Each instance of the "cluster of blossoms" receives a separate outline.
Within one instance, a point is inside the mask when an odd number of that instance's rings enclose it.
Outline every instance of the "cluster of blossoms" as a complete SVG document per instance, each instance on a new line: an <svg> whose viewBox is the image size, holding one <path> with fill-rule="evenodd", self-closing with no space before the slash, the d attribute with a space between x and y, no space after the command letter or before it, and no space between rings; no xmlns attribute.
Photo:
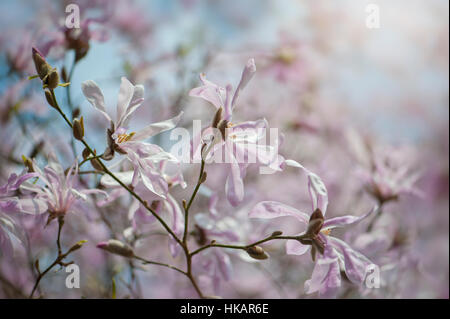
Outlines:
<svg viewBox="0 0 450 319"><path fill-rule="evenodd" d="M425 150L440 160L436 165L422 165L430 159L412 147L393 146L355 125L356 116L327 95L331 88L321 86L328 76L330 66L317 60L328 50L339 52L340 46L325 48L324 39L304 43L282 33L280 43L268 51L258 48L247 61L232 56L233 65L244 65L235 72L235 85L212 80L230 65L201 51L198 44L178 43L174 54L163 52L147 61L144 55L155 37L157 20L150 22L134 1L78 0L77 5L83 16L76 29L61 20L59 5L49 7L45 21L18 41L0 37L0 43L8 43L5 62L14 81L0 97L0 197L0 297L72 296L116 297L116 282L119 297L242 297L337 298L354 297L405 297L418 286L425 296L448 296L429 271L448 267L448 263L431 265L428 260L439 260L448 225L448 216L440 214L448 205L448 166L439 162L448 158L448 144L440 145L442 127L437 127ZM114 116L109 103L111 94L100 67L88 70L90 79L77 82L73 71L88 62L91 54L114 38L127 39ZM81 293L48 287L61 278L48 276L55 267L66 267L74 262L87 274ZM328 27L313 4L310 11L317 29ZM174 152L173 135L182 130L189 137L176 144L185 154ZM204 54L201 65L191 66L187 58ZM177 88L171 88L169 77L175 73ZM196 70L206 71L197 78L187 76ZM196 131L195 119L208 122ZM179 4L188 11L194 3ZM441 237L428 234L434 228Z"/></svg>

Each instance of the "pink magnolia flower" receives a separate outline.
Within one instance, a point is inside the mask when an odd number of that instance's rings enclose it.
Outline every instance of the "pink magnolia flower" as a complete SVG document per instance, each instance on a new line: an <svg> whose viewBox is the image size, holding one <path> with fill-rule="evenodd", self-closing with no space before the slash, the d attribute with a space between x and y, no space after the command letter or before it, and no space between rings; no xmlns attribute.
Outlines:
<svg viewBox="0 0 450 319"><path fill-rule="evenodd" d="M83 213L78 204L80 199L86 202L88 194L102 194L107 196L106 192L96 189L77 189L76 185L78 174L78 163L76 162L65 172L63 168L52 152L49 156L48 165L42 170L33 159L32 165L36 175L43 184L42 186L27 182L22 185L21 189L28 191L35 194L34 198L40 202L45 203L49 214L48 223L55 218L62 217L68 213L72 212L77 213Z"/></svg>
<svg viewBox="0 0 450 319"><path fill-rule="evenodd" d="M270 219L280 217L289 216L293 217L306 227L306 231L300 234L297 240L286 240L286 254L303 255L311 248L312 259L316 262L311 279L305 282L305 290L307 294L318 292L320 297L331 297L335 296L341 284L341 270L345 272L349 280L358 285L362 283L365 278L367 268L372 262L366 257L353 249L343 241L330 235L332 229L354 224L364 219L376 210L376 208L361 216L344 216L327 219L324 218L328 204L328 195L325 185L317 175L311 172L295 161L287 160L286 165L300 168L307 174L309 191L313 206L313 212L311 216L292 207L275 201L264 201L257 204L249 213L249 217ZM319 255L316 259L317 251Z"/></svg>
<svg viewBox="0 0 450 319"><path fill-rule="evenodd" d="M408 194L420 197L424 194L415 185L421 176L420 171L413 167L413 161L416 155L411 149L403 147L392 147L377 145L370 141L364 141L355 131L349 130L347 136L349 143L349 147L352 154L358 162L359 166L357 173L360 178L364 183L367 191L380 203L384 203L397 200L402 195Z"/></svg>
<svg viewBox="0 0 450 319"><path fill-rule="evenodd" d="M90 41L93 40L100 42L106 42L109 38L109 32L103 25L110 17L108 10L101 10L105 7L105 3L100 2L96 4L79 4L81 12L91 9L100 9L101 15L94 18L91 17L80 20L80 28L69 28L65 25L65 21L61 21L59 14L59 10L55 11L49 10L50 16L55 22L54 31L48 31L41 37L46 39L38 46L41 52L46 56L50 54L57 58L62 58L66 50L75 50L75 60L78 61L87 55L90 47ZM92 24L97 24L101 26L94 29L91 28Z"/></svg>
<svg viewBox="0 0 450 319"><path fill-rule="evenodd" d="M0 187L0 255L12 256L13 252L13 247L12 243L14 238L20 242L22 242L24 237L20 228L18 228L15 221L11 216L11 214L18 213L27 213L31 214L43 212L47 208L45 204L32 198L18 198L17 193L21 185L27 180L38 175L35 173L26 173L19 176L15 174L11 174L6 184Z"/></svg>
<svg viewBox="0 0 450 319"><path fill-rule="evenodd" d="M141 84L135 86L124 77L122 77L116 112L117 117L115 122L106 111L104 98L102 92L95 82L90 80L82 83L82 89L84 94L87 99L106 119L109 123L111 127L107 130L108 146L104 153L103 158L108 160L113 158L115 152L126 155L128 160L133 164L134 170L132 185L137 186L139 176L147 188L151 191L160 196L164 196L162 191L155 188L155 183L158 184L161 180L161 176L155 171L153 163L157 163L164 160L177 161L175 157L157 145L143 142L144 140L175 127L179 121L183 113L171 119L151 124L136 132L127 133L127 127L131 116L142 103L144 94L144 88Z"/></svg>
<svg viewBox="0 0 450 319"><path fill-rule="evenodd" d="M227 85L225 89L207 80L204 74L199 75L203 85L199 87L192 89L188 95L201 98L209 102L217 108L217 112L214 120L211 126L204 130L201 138L205 141L209 139L208 145L202 153L202 157L207 161L213 159L221 163L224 161L229 164L226 185L227 198L233 206L237 206L244 199L244 190L243 179L246 173L246 169L249 163L253 162L269 166L278 160L275 147L266 145L263 141L268 124L266 120L248 121L236 124L231 122L233 110L240 92L246 86L253 76L256 71L256 67L253 59L250 59L245 66L239 83L233 95L231 94L232 90L232 85ZM199 137L193 143L194 154L198 154L200 144Z"/></svg>

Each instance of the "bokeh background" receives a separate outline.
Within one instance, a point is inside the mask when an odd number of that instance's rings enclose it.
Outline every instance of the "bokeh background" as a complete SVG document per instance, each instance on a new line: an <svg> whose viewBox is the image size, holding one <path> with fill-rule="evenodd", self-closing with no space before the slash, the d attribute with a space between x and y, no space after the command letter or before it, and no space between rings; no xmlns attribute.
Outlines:
<svg viewBox="0 0 450 319"><path fill-rule="evenodd" d="M0 186L11 173L23 170L21 155L26 154L45 164L47 151L54 150L67 168L74 160L70 133L58 116L46 103L38 80L30 81L26 78L34 73L31 55L31 46L47 51L47 59L60 70L72 71L75 54L64 39L65 4L76 3L80 6L82 22L89 18L88 53L73 67L68 96L63 88L55 90L66 112L79 109L85 119L90 142L100 151L105 147L105 125L81 93L81 82L94 79L102 89L110 109L115 106L121 76L146 87L145 101L132 124L135 128L185 112L181 125L190 129L194 118L209 122L215 112L211 106L188 96L189 89L199 85L198 74L205 71L209 79L224 86L229 82L236 86L245 63L250 57L256 60L257 73L240 97L235 116L241 120L265 119L284 134L281 152L285 157L298 160L322 177L330 193L329 215L362 214L379 200L373 193L373 182L382 185L397 198L384 204L383 212L369 232L367 222L338 235L382 267L381 289L359 289L344 283L339 298L449 298L449 228L448 195L449 110L448 97L449 28L448 0L394 0L326 0L128 1L0 1ZM111 278L116 279L118 297L173 298L193 293L187 282L166 270L133 264L95 249L95 243L112 237L123 239L132 223L127 218L127 201L123 200L110 207L98 208L87 207L85 216L68 216L64 237L66 245L87 238L90 243L73 256L82 273L81 289L66 289L63 283L66 275L63 270L50 274L40 285L48 298L106 298L111 296ZM239 234L240 242L255 240L274 230L294 231L296 226L285 220L268 223L248 220L247 212L259 200L278 200L305 210L310 209L305 179L292 170L272 175L259 175L256 169L245 178L246 196L244 203L233 209L223 194L225 172L218 164L208 170L209 178L193 211L208 214L208 198L212 192L219 194L218 208L224 219L222 224ZM255 263L238 254L231 253L233 277L212 288L210 271L199 262L198 275L204 288L224 297L247 298L312 298L304 293L303 284L310 276L313 267L309 256L287 256L281 243L273 243L266 246L272 257L265 263ZM46 225L44 217L14 216L28 232L28 244L18 245L13 260L0 256L0 297L19 298L30 289L35 275L32 270L33 260L50 261L54 253L55 224ZM140 233L152 233L134 243L141 254L183 265L183 257L173 260L167 250L167 239L155 225L143 225ZM372 2L380 7L380 28L368 29L366 6ZM184 166L188 189L173 191L177 198L185 198L192 189L198 167ZM166 133L152 140L165 147L171 145ZM374 161L382 168L377 171L372 168ZM75 151L81 155L82 148L75 144ZM87 181L95 185L98 176Z"/></svg>

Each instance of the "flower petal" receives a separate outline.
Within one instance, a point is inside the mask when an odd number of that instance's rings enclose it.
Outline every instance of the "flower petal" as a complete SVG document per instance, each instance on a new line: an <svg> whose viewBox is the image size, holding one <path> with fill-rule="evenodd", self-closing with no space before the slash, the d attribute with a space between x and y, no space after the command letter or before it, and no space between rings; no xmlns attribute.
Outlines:
<svg viewBox="0 0 450 319"><path fill-rule="evenodd" d="M119 123L122 123L128 107L129 106L133 96L134 92L134 87L132 83L127 79L124 77L121 78L121 83L118 98L116 112L116 117L117 115L116 122L117 123L116 127L120 127Z"/></svg>
<svg viewBox="0 0 450 319"><path fill-rule="evenodd" d="M355 216L349 215L332 218L325 220L325 221L322 227L330 229L330 228L341 227L348 225L350 225L358 222L366 218L378 209L378 206L375 206L375 207L365 214L361 216Z"/></svg>
<svg viewBox="0 0 450 319"><path fill-rule="evenodd" d="M163 121L151 124L136 133L131 139L131 141L138 141L146 139L162 132L172 129L177 125L181 118L184 112L180 112L176 117Z"/></svg>
<svg viewBox="0 0 450 319"><path fill-rule="evenodd" d="M325 185L319 176L309 170L299 163L293 160L287 160L285 162L286 165L302 169L306 173L308 180L308 187L310 195L312 202L312 210L315 211L318 207L322 212L325 217L328 204L328 195L327 190Z"/></svg>
<svg viewBox="0 0 450 319"><path fill-rule="evenodd" d="M227 198L232 206L236 206L243 200L244 196L244 185L243 183L244 167L238 164L236 160L232 154L229 154L231 158L231 161L228 176L226 182L226 186L225 184L226 190Z"/></svg>
<svg viewBox="0 0 450 319"><path fill-rule="evenodd" d="M232 108L235 104L241 90L243 90L248 83L254 75L256 71L256 68L255 63L253 58L248 60L246 65L242 73L241 79L235 92L231 103Z"/></svg>
<svg viewBox="0 0 450 319"><path fill-rule="evenodd" d="M286 245L286 253L292 255L302 255L308 251L310 247L309 245L304 245L298 241L296 240L287 240Z"/></svg>
<svg viewBox="0 0 450 319"><path fill-rule="evenodd" d="M224 99L226 95L226 91L225 88L219 86L207 80L204 74L200 74L200 79L204 85L199 87L191 89L188 96L201 98L211 103L217 108L224 107Z"/></svg>
<svg viewBox="0 0 450 319"><path fill-rule="evenodd" d="M300 211L290 206L274 201L264 201L259 203L250 211L249 216L251 218L259 218L270 219L279 217L290 216L295 218L303 224L307 225L309 220L309 216L307 214Z"/></svg>
<svg viewBox="0 0 450 319"><path fill-rule="evenodd" d="M342 252L344 256L345 272L350 281L356 284L361 284L365 278L367 267L373 263L366 257L360 253L352 249L348 244L343 241L336 238L330 236L329 241L332 245Z"/></svg>
<svg viewBox="0 0 450 319"><path fill-rule="evenodd" d="M108 115L106 111L104 97L100 89L97 84L93 81L91 80L87 80L89 81L86 81L81 84L83 93L88 101L98 110L104 115L106 119L110 122L112 121L111 117Z"/></svg>

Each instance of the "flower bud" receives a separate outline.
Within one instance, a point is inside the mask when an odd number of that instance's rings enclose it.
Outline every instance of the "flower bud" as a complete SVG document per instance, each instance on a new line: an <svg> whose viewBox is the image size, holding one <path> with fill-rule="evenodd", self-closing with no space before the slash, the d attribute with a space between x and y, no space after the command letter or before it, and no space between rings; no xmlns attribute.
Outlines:
<svg viewBox="0 0 450 319"><path fill-rule="evenodd" d="M89 157L91 153L89 149L87 148L85 148L82 153L82 155L83 159L87 159Z"/></svg>
<svg viewBox="0 0 450 319"><path fill-rule="evenodd" d="M97 158L93 158L95 159L90 160L91 164L95 169L99 171L103 171L103 167L102 166Z"/></svg>
<svg viewBox="0 0 450 319"><path fill-rule="evenodd" d="M36 71L38 74L40 79L43 80L48 74L52 68L51 67L46 61L42 54L35 48L33 46L32 51L32 57L35 65Z"/></svg>
<svg viewBox="0 0 450 319"><path fill-rule="evenodd" d="M54 89L58 86L59 82L59 75L56 69L52 69L54 70L50 71L49 75L47 79L47 82L48 88L53 89Z"/></svg>
<svg viewBox="0 0 450 319"><path fill-rule="evenodd" d="M116 254L125 257L130 258L134 256L134 253L132 248L126 244L121 242L121 241L113 239L111 239L106 242L101 242L97 244L97 248L100 248L105 250L113 254Z"/></svg>
<svg viewBox="0 0 450 319"><path fill-rule="evenodd" d="M82 248L83 244L87 242L87 240L82 240L78 242L69 249L68 253L75 251L81 248Z"/></svg>
<svg viewBox="0 0 450 319"><path fill-rule="evenodd" d="M94 158L90 160L91 165L97 170L102 171L103 171L103 168L98 158ZM93 156L96 156L97 155L96 150L94 150L94 152Z"/></svg>
<svg viewBox="0 0 450 319"><path fill-rule="evenodd" d="M74 119L73 124L73 134L74 138L81 141L83 139L84 135L84 126L83 117L79 118L81 119Z"/></svg>
<svg viewBox="0 0 450 319"><path fill-rule="evenodd" d="M247 249L246 250L246 251L250 257L251 257L258 260L264 260L269 258L269 256L264 250L264 249L259 246L253 246Z"/></svg>
<svg viewBox="0 0 450 319"><path fill-rule="evenodd" d="M44 90L46 99L49 105L54 108L57 108L55 101L50 91L48 90Z"/></svg>

